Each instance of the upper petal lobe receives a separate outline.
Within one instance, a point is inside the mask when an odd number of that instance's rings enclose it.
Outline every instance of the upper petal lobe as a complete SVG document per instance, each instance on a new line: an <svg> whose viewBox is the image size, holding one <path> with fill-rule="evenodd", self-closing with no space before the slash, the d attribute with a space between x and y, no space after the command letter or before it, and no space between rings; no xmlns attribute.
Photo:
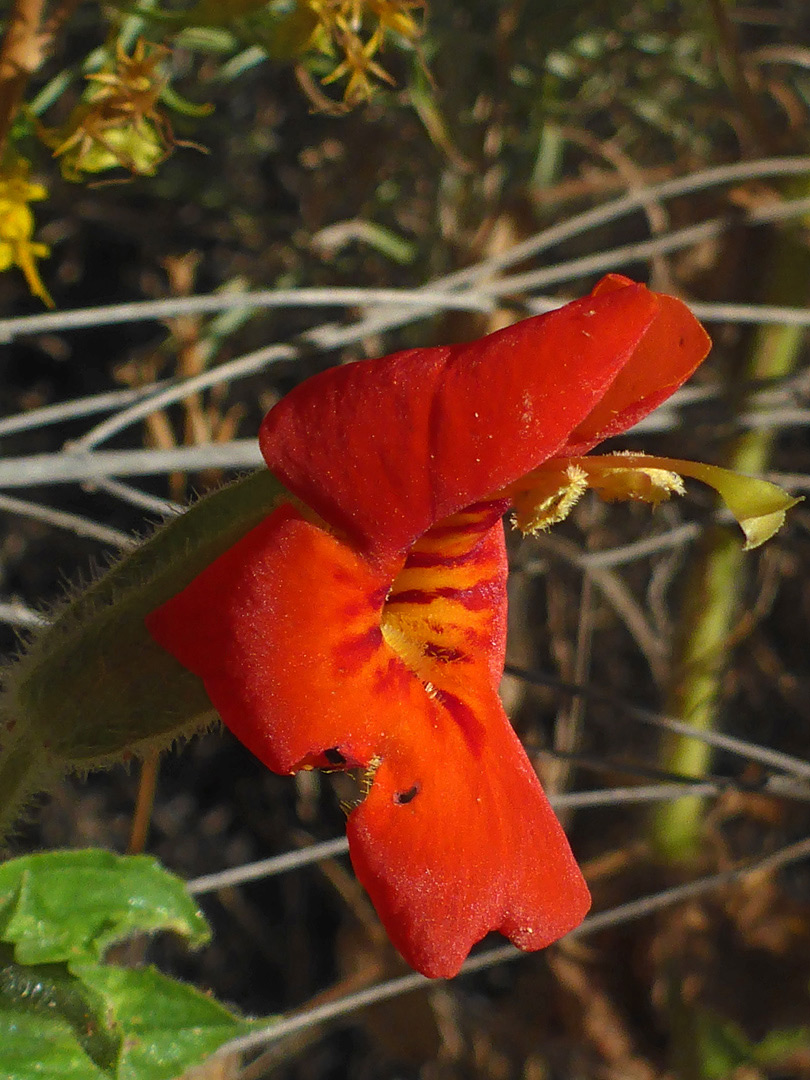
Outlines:
<svg viewBox="0 0 810 1080"><path fill-rule="evenodd" d="M562 456L574 456L585 453L602 440L624 432L668 398L693 372L710 351L711 341L707 333L685 305L679 299L663 294L657 294L658 306L656 316L626 364L621 370L605 394L585 419L572 433L558 452ZM627 278L610 274L597 285L593 295L601 296L626 287Z"/></svg>
<svg viewBox="0 0 810 1080"><path fill-rule="evenodd" d="M583 422L632 355L658 312L659 300L643 286L628 283L573 303L549 314L525 320L481 340L456 346L416 350L327 370L296 387L265 418L259 439L267 465L290 490L363 550L380 559L404 550L432 524L487 496L553 455L577 426Z"/></svg>

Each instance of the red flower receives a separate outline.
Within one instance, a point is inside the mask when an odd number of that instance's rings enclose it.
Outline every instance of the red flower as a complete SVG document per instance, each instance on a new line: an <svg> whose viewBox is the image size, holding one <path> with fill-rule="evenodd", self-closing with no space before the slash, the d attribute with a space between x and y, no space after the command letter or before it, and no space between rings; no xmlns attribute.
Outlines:
<svg viewBox="0 0 810 1080"><path fill-rule="evenodd" d="M285 775L303 768L365 768L368 794L347 818L351 859L394 943L409 963L428 976L453 976L476 941L498 929L522 949L542 949L578 924L589 908L589 892L534 772L499 702L498 687L504 665L507 572L501 517L512 501L535 528L562 516L584 469L568 460L629 427L674 391L707 354L710 340L683 304L614 275L603 280L589 297L468 344L411 351L331 369L299 385L266 416L259 439L268 466L291 493L272 514L147 620L154 638L200 678L225 723L268 768ZM623 495L660 496L658 468L628 466L612 458Z"/></svg>

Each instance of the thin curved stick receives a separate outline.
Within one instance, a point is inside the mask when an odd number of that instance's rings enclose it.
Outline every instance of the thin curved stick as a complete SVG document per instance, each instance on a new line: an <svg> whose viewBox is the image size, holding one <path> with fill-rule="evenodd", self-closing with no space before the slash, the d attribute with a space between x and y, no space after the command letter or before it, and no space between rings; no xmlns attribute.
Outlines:
<svg viewBox="0 0 810 1080"><path fill-rule="evenodd" d="M735 226L772 223L806 215L810 210L810 197L779 201L744 213L725 215L632 244L624 245L544 268L502 278L492 284L490 292L494 295L501 296L545 287L584 276L594 275L639 261L645 261L659 255L679 250L706 241Z"/></svg>
<svg viewBox="0 0 810 1080"><path fill-rule="evenodd" d="M70 531L76 535L87 537L123 550L130 550L137 546L137 539L119 530L106 526L77 514L59 510L40 504L0 494L0 510L37 520L52 526Z"/></svg>
<svg viewBox="0 0 810 1080"><path fill-rule="evenodd" d="M146 399L119 413L98 425L70 444L70 451L74 453L86 452L141 419L193 394L223 382L252 375L271 364L296 357L300 352L295 347L283 344L274 344L242 356L189 378L175 382Z"/></svg>
<svg viewBox="0 0 810 1080"><path fill-rule="evenodd" d="M47 426L129 405L152 395L160 390L166 383L158 382L146 387L110 391L58 404L51 405L0 418L0 436L38 429Z"/></svg>
<svg viewBox="0 0 810 1080"><path fill-rule="evenodd" d="M700 730L648 709L628 703L613 693L590 687L579 686L560 680L557 676L534 670L529 670L507 663L504 668L506 673L534 685L549 687L566 693L584 696L592 700L614 705L625 719L654 726L707 744L804 780L810 780L810 763L791 755L752 743L736 737L714 731Z"/></svg>
<svg viewBox="0 0 810 1080"><path fill-rule="evenodd" d="M33 485L84 481L113 476L133 476L156 475L180 471L197 471L210 468L253 469L260 467L263 463L256 439L243 439L221 444L214 443L160 450L147 449L100 451L89 453L74 453L70 451L19 458L0 460L0 488L15 488Z"/></svg>
<svg viewBox="0 0 810 1080"><path fill-rule="evenodd" d="M87 485L88 489L103 491L139 508L164 517L176 516L184 512L186 507L177 502L153 495L125 483L107 478L99 478L90 485Z"/></svg>
<svg viewBox="0 0 810 1080"><path fill-rule="evenodd" d="M736 869L722 872L664 890L587 917L583 923L567 936L581 938L608 928L629 923L686 900L706 894L752 874L775 870L810 857L810 839L805 839ZM219 1048L215 1056L234 1054L258 1048L321 1024L341 1019L369 1006L417 990L435 986L441 981L428 979L416 972L386 981L320 1006L285 1017L264 1029L230 1041ZM482 951L465 962L457 978L522 958L527 955L510 944Z"/></svg>
<svg viewBox="0 0 810 1080"><path fill-rule="evenodd" d="M350 849L345 835L296 850L191 879L186 884L187 891L195 897L259 880L264 880L347 854ZM644 803L671 801L682 798L685 793L711 796L739 788L732 780L696 781L685 777L683 782L672 782L552 794L549 799L554 809L599 809ZM810 786L781 776L772 776L756 791L760 794L803 802L810 802Z"/></svg>
<svg viewBox="0 0 810 1080"><path fill-rule="evenodd" d="M174 318L189 315L213 314L233 310L254 309L338 307L345 308L379 305L425 306L486 313L492 310L494 302L487 293L441 291L429 288L406 289L350 287L333 286L316 288L272 289L243 292L222 292L208 295L186 296L148 301L136 301L5 319L0 320L0 343L8 343L18 336Z"/></svg>
<svg viewBox="0 0 810 1080"><path fill-rule="evenodd" d="M665 647L630 590L620 576L607 566L596 564L587 565L583 561L583 554L577 546L570 541L558 536L543 535L537 537L535 541L540 547L587 574L622 621L649 665L655 679L659 681L663 678L666 659Z"/></svg>

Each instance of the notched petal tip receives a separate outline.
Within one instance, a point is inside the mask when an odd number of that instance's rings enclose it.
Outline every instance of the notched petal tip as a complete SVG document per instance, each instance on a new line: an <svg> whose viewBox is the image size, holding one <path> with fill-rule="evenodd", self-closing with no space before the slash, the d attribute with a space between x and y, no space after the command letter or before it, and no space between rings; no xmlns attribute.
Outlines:
<svg viewBox="0 0 810 1080"><path fill-rule="evenodd" d="M433 740L395 746L381 761L365 801L351 813L347 826L352 861L358 878L371 897L394 945L413 968L432 978L449 978L457 974L473 945L491 931L500 931L523 950L538 950L554 942L581 922L590 906L590 895L562 830L498 701L493 696L486 711L487 744L479 759L464 750L463 736L439 703L433 703Z"/></svg>

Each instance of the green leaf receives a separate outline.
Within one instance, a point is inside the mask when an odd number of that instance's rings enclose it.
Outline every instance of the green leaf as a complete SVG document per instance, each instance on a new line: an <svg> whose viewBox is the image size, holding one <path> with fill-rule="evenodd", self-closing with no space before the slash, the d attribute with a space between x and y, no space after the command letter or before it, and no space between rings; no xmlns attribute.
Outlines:
<svg viewBox="0 0 810 1080"><path fill-rule="evenodd" d="M75 975L68 974L64 965L47 965L30 968L12 964L0 970L0 1076L13 1080L79 1078L83 1080L172 1080L213 1053L227 1041L267 1025L268 1020L243 1020L195 988L174 980L153 969L129 969L95 964L77 965Z"/></svg>
<svg viewBox="0 0 810 1080"><path fill-rule="evenodd" d="M262 63L268 61L268 53L258 45L252 45L225 61L213 75L211 79L220 82L229 82Z"/></svg>
<svg viewBox="0 0 810 1080"><path fill-rule="evenodd" d="M46 853L22 857L0 865L0 939L14 946L16 960L23 964L64 962L71 964L100 959L109 946L132 934L171 930L187 938L193 946L204 944L210 937L205 920L186 891L183 881L163 869L154 858L146 856L120 856L100 850Z"/></svg>
<svg viewBox="0 0 810 1080"><path fill-rule="evenodd" d="M759 1066L766 1070L781 1067L792 1054L810 1047L810 1027L801 1027L775 1030L769 1033L759 1042L752 1041L736 1023L709 1012L697 1014L696 1048L698 1053L702 1080L724 1080L738 1068L746 1066Z"/></svg>
<svg viewBox="0 0 810 1080"><path fill-rule="evenodd" d="M229 1040L266 1025L267 1021L241 1020L219 1003L192 987L169 978L152 968L134 969L89 965L74 968L77 978L103 998L107 1011L123 1035L121 1054L115 1080L171 1080L212 1053Z"/></svg>
<svg viewBox="0 0 810 1080"><path fill-rule="evenodd" d="M707 1013L697 1016L697 1053L702 1080L724 1080L739 1066L749 1064L753 1061L751 1044L737 1026Z"/></svg>
<svg viewBox="0 0 810 1080"><path fill-rule="evenodd" d="M368 245L384 256L404 266L413 261L417 253L415 245L386 227L370 221L356 219L325 227L316 234L311 244L324 254L330 257L337 251L349 244L355 242Z"/></svg>
<svg viewBox="0 0 810 1080"><path fill-rule="evenodd" d="M161 92L160 99L165 105L182 115L187 117L200 118L209 116L214 110L214 105L210 103L199 103L193 102L183 96L175 89L168 84Z"/></svg>
<svg viewBox="0 0 810 1080"><path fill-rule="evenodd" d="M23 1023L26 1018L47 1022L58 1019L60 1027L55 1036L60 1045L66 1043L61 1032L65 1024L70 1028L83 1060L85 1055L101 1070L115 1069L120 1049L120 1032L109 1029L105 1002L68 971L65 963L27 966L15 963L10 946L0 945L0 1024L5 1024L12 1033L19 1030L13 1026L17 1020Z"/></svg>
<svg viewBox="0 0 810 1080"><path fill-rule="evenodd" d="M48 624L31 634L24 650L5 671L0 701L0 840L30 795L70 769L83 772L171 746L178 739L209 727L217 718L200 680L185 669L150 637L144 622L145 616L188 585L202 570L262 520L288 495L268 470L262 469L196 502L187 512L168 523L82 592L76 592Z"/></svg>
<svg viewBox="0 0 810 1080"><path fill-rule="evenodd" d="M67 68L58 72L37 94L27 105L26 111L38 117L59 100L64 92L69 89L75 78L74 72Z"/></svg>
<svg viewBox="0 0 810 1080"><path fill-rule="evenodd" d="M99 1069L81 1048L69 1024L58 1016L38 1016L0 1010L0 1076L8 1080L108 1080L113 1074Z"/></svg>
<svg viewBox="0 0 810 1080"><path fill-rule="evenodd" d="M239 43L237 38L227 29L218 27L197 27L185 27L175 36L175 44L179 47L202 53L227 56L232 54L238 47Z"/></svg>
<svg viewBox="0 0 810 1080"><path fill-rule="evenodd" d="M794 1028L782 1029L770 1032L755 1046L754 1056L758 1064L766 1068L780 1065L787 1058L796 1052L810 1050L810 1026L805 1026Z"/></svg>
<svg viewBox="0 0 810 1080"><path fill-rule="evenodd" d="M132 969L99 963L109 945L133 934L171 929L199 945L209 937L206 923L185 890L184 883L146 856L119 856L103 851L90 850L25 856L0 866L0 1077L7 1080L173 1080L232 1039L269 1023L242 1019L205 994L152 968Z"/></svg>

